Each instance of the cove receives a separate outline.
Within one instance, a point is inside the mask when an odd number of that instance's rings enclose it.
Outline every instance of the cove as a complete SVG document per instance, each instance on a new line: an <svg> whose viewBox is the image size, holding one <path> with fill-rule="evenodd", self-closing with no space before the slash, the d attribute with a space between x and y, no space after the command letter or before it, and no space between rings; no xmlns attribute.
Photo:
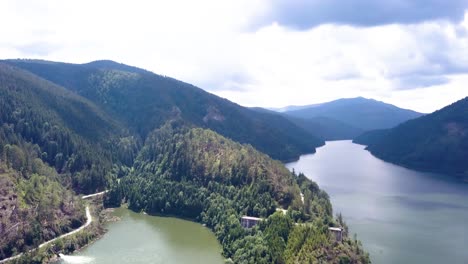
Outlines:
<svg viewBox="0 0 468 264"><path fill-rule="evenodd" d="M285 164L290 170L294 169L297 173L302 172L315 182L330 195L335 213L341 212L350 228L351 234L356 233L371 257L372 263L459 263L463 264L468 262L468 183L447 176L410 170L378 159L365 150L365 146L354 144L350 141L332 141L317 150L316 154L302 155L298 161Z"/></svg>
<svg viewBox="0 0 468 264"><path fill-rule="evenodd" d="M221 247L213 233L207 228L197 223L176 218L152 216L136 213L130 210L123 208L119 208L113 213L122 220L107 224L108 231L102 238L72 256L62 256L61 263L97 263L101 264L150 263L158 264L185 263L195 263L222 264Z"/></svg>

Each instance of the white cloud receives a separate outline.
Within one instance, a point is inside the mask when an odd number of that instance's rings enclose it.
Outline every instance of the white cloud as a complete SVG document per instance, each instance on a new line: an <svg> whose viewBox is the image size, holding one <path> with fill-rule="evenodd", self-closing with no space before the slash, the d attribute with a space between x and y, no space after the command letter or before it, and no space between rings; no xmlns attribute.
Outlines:
<svg viewBox="0 0 468 264"><path fill-rule="evenodd" d="M317 103L342 97L366 96L390 102L402 106L425 112L429 112L448 104L468 94L468 87L449 83L455 73L460 74L468 70L466 61L468 54L467 38L455 37L455 31L458 26L445 22L434 22L415 25L392 25L364 28L334 25L324 25L305 31L293 31L275 24L244 36L242 48L243 60L252 76L256 76L256 86L246 92L225 91L218 94L249 105L278 106L288 103L297 104ZM415 100L416 96L425 100ZM448 93L444 96L439 96L440 93Z"/></svg>
<svg viewBox="0 0 468 264"><path fill-rule="evenodd" d="M66 1L52 0L42 1L0 1L0 35L0 58L30 57L79 63L100 59L110 59L140 67L192 83L241 104L251 106L278 106L315 103L343 97L365 96L389 102L401 106L427 112L435 110L468 94L468 86L462 84L468 70L468 14L461 23L438 21L404 25L396 24L368 27L326 24L307 30L295 30L274 23L254 31L246 30L251 21L269 7L268 0L253 0L222 1L214 0L192 1Z"/></svg>

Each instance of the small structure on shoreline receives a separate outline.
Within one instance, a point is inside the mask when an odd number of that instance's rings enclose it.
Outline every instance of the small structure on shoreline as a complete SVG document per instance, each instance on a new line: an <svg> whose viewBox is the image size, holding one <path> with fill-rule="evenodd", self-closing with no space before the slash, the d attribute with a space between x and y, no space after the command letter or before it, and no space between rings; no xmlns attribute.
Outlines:
<svg viewBox="0 0 468 264"><path fill-rule="evenodd" d="M261 218L248 216L244 216L242 217L241 218L241 226L244 228L251 228L257 224L259 223L257 222L264 220Z"/></svg>
<svg viewBox="0 0 468 264"><path fill-rule="evenodd" d="M343 237L343 229L339 227L329 227L328 230L333 234L336 241L341 242Z"/></svg>

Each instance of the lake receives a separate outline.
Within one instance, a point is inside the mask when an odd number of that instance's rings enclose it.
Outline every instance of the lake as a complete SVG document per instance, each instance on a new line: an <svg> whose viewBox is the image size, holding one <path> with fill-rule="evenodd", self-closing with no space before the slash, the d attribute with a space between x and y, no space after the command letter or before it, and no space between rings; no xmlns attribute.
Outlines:
<svg viewBox="0 0 468 264"><path fill-rule="evenodd" d="M385 162L373 156L360 145L354 144L350 141L333 141L318 149L315 154L301 156L298 161L286 164L288 168L305 174L329 194L336 214L341 211L352 233L357 233L365 248L370 253L373 263L453 263L468 264L468 184L447 176L414 171Z"/></svg>
<svg viewBox="0 0 468 264"><path fill-rule="evenodd" d="M207 228L197 223L176 218L152 216L136 213L124 208L119 208L113 213L122 219L120 221L109 223L107 227L108 231L103 237L73 256L63 256L62 263L97 263L101 264L148 263L160 264L183 263L195 263L218 264L224 263L221 254L221 247L213 233Z"/></svg>

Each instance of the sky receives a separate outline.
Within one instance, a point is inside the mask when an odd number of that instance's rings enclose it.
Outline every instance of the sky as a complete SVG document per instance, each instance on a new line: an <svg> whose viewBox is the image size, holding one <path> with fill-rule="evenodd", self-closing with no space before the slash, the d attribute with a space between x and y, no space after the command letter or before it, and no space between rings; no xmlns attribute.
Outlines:
<svg viewBox="0 0 468 264"><path fill-rule="evenodd" d="M100 59L108 59L142 68L191 83L210 92L245 106L278 107L319 103L336 99L363 96L426 113L439 109L468 95L468 0L281 0L185 0L157 1L134 0L130 1L56 0L1 0L0 5L0 59L29 58L78 63L84 63Z"/></svg>

